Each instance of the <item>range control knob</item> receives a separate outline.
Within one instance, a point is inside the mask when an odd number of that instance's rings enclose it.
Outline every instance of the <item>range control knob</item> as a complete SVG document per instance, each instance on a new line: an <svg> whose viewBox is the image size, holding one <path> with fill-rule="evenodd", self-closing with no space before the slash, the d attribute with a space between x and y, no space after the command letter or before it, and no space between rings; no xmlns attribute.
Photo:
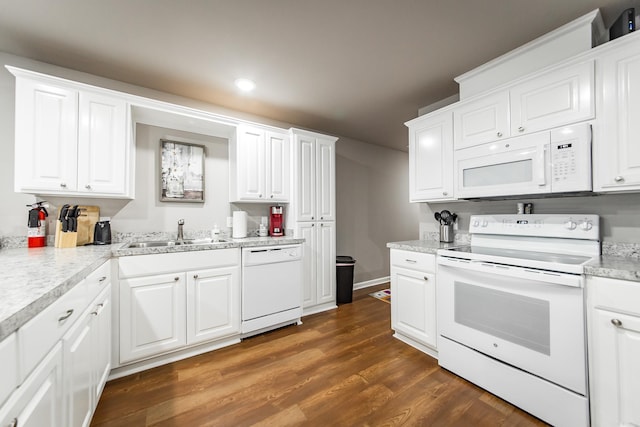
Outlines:
<svg viewBox="0 0 640 427"><path fill-rule="evenodd" d="M486 227L488 226L488 222L487 220L483 220L482 223L482 227Z"/></svg>
<svg viewBox="0 0 640 427"><path fill-rule="evenodd" d="M580 228L585 231L588 231L592 229L593 227L592 223L589 221L584 221L584 222L580 224Z"/></svg>
<svg viewBox="0 0 640 427"><path fill-rule="evenodd" d="M477 219L473 221L472 226L474 227L478 227L480 224L479 219L478 221Z"/></svg>
<svg viewBox="0 0 640 427"><path fill-rule="evenodd" d="M576 229L577 225L574 221L570 220L564 224L565 229L572 230Z"/></svg>

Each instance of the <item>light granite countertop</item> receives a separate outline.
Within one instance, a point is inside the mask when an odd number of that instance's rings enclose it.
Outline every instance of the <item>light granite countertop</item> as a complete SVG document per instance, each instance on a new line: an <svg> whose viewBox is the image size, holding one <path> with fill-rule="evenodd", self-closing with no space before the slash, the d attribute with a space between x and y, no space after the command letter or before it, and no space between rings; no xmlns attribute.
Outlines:
<svg viewBox="0 0 640 427"><path fill-rule="evenodd" d="M586 275L617 279L640 282L640 258L629 256L619 256L611 254L607 254L596 258L585 264L584 271ZM391 242L386 244L388 248L427 253L436 254L438 249L444 249L464 245L464 243L444 243L434 240L416 240L412 241ZM608 253L615 253L611 247L606 247Z"/></svg>
<svg viewBox="0 0 640 427"><path fill-rule="evenodd" d="M15 331L73 287L106 261L113 257L162 253L208 250L293 244L302 243L304 239L285 237L254 237L243 239L230 239L226 242L155 248L123 249L126 243L119 243L102 246L86 246L71 248L56 248L52 247L0 249L0 341Z"/></svg>

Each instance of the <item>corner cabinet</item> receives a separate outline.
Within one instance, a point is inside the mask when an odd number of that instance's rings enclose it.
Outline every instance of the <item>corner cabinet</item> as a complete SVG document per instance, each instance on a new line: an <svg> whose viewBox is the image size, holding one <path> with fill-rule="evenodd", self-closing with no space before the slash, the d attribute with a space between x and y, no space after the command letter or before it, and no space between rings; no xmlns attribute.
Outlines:
<svg viewBox="0 0 640 427"><path fill-rule="evenodd" d="M588 338L590 381L591 420L593 426L625 426L640 425L640 407L637 401L640 391L640 371L638 364L640 357L640 309L637 303L640 299L640 283L597 277L589 277L587 281L588 323Z"/></svg>
<svg viewBox="0 0 640 427"><path fill-rule="evenodd" d="M290 196L290 141L288 132L283 130L269 129L240 124L237 129L236 138L230 141L230 198L232 202L289 202Z"/></svg>
<svg viewBox="0 0 640 427"><path fill-rule="evenodd" d="M454 199L453 142L453 114L450 110L433 113L419 117L406 123L409 129L409 186L410 202L446 201Z"/></svg>
<svg viewBox="0 0 640 427"><path fill-rule="evenodd" d="M115 92L11 67L7 67L16 77L15 134L15 192L39 194L86 197L134 198L133 153L129 108L126 99Z"/></svg>
<svg viewBox="0 0 640 427"><path fill-rule="evenodd" d="M335 196L335 146L337 138L298 129L291 129L293 144L293 168L292 191L294 195L287 214L289 226L293 228L296 237L306 238L303 247L303 314L306 315L336 307L336 268L335 263L336 253Z"/></svg>
<svg viewBox="0 0 640 427"><path fill-rule="evenodd" d="M633 191L640 191L640 119L640 47L640 34L633 33L617 42L621 43L614 49L607 51L598 58L598 89L597 120L594 126L594 160L594 191L606 192Z"/></svg>
<svg viewBox="0 0 640 427"><path fill-rule="evenodd" d="M395 332L394 337L432 356L437 358L436 295L435 255L395 249L391 249L391 264L390 268L391 276L391 327Z"/></svg>

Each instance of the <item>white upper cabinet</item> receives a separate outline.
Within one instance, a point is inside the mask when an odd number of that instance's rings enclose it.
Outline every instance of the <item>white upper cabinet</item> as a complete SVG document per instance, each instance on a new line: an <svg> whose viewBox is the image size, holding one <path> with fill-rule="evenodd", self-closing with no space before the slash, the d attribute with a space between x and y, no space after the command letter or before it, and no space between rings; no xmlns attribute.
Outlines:
<svg viewBox="0 0 640 427"><path fill-rule="evenodd" d="M594 191L608 192L615 191L640 191L640 40L637 33L625 37L615 49L608 51L598 59L598 91L597 120L594 126Z"/></svg>
<svg viewBox="0 0 640 427"><path fill-rule="evenodd" d="M335 221L335 143L338 139L305 131L294 130L293 135L295 147L295 171L296 177L294 184L296 197L295 208L295 221Z"/></svg>
<svg viewBox="0 0 640 427"><path fill-rule="evenodd" d="M594 61L589 61L559 68L539 75L515 86L510 90L511 120L511 134L515 135L549 129L593 118L595 114L594 91Z"/></svg>
<svg viewBox="0 0 640 427"><path fill-rule="evenodd" d="M289 136L285 131L277 132L247 125L238 126L237 140L230 143L231 174L230 178L231 186L231 201L242 202L289 202L290 172L290 147Z"/></svg>
<svg viewBox="0 0 640 427"><path fill-rule="evenodd" d="M451 110L422 116L406 123L409 128L409 164L410 202L419 202L445 200L450 200L454 198L453 190L454 186L453 180L454 176L453 163L453 119Z"/></svg>
<svg viewBox="0 0 640 427"><path fill-rule="evenodd" d="M454 109L454 143L455 149L459 149L481 144L510 136L509 105L509 95L508 91L500 91L500 92L482 97L471 102L464 103Z"/></svg>
<svg viewBox="0 0 640 427"><path fill-rule="evenodd" d="M28 193L96 197L112 197L133 198L133 175L132 168L133 156L128 105L124 98L108 91L13 68L9 68L16 76L15 164L15 191Z"/></svg>
<svg viewBox="0 0 640 427"><path fill-rule="evenodd" d="M475 98L469 101L462 102L454 108L454 134L456 150L519 135L536 132L591 119L595 116L594 87L594 61L587 61L551 70L531 77L517 84Z"/></svg>

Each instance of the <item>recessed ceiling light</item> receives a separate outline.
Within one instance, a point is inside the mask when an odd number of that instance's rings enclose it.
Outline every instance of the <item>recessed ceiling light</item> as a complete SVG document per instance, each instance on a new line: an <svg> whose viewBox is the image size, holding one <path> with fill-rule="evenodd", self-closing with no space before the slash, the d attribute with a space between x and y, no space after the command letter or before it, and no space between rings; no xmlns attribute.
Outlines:
<svg viewBox="0 0 640 427"><path fill-rule="evenodd" d="M256 85L253 81L245 78L239 78L235 80L235 84L238 88L244 92L249 92L255 89Z"/></svg>

